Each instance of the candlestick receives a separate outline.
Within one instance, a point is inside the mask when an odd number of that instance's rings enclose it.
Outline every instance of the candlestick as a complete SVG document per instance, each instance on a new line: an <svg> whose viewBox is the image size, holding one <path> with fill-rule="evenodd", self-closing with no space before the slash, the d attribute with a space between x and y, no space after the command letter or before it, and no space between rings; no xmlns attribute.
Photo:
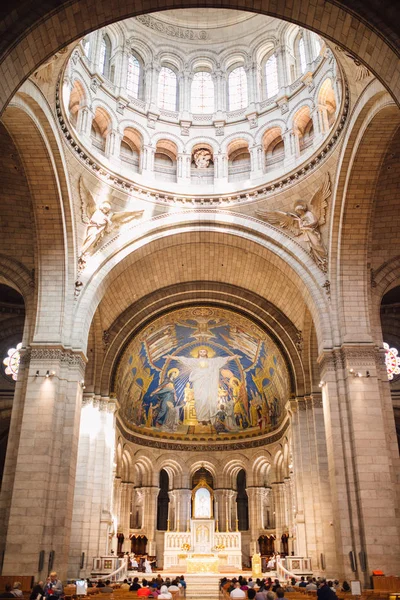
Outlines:
<svg viewBox="0 0 400 600"><path fill-rule="evenodd" d="M170 530L170 521L168 517L167 524L167 532L171 531Z"/></svg>
<svg viewBox="0 0 400 600"><path fill-rule="evenodd" d="M238 520L236 517L236 532L238 532L239 531L238 526Z"/></svg>

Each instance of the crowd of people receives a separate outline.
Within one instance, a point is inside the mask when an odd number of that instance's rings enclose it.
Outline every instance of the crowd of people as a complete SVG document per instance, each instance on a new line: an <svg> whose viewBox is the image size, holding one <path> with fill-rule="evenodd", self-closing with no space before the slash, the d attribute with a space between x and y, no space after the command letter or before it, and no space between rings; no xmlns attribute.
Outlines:
<svg viewBox="0 0 400 600"><path fill-rule="evenodd" d="M346 592L350 592L351 588L347 581L344 581L341 586L338 580L327 580L324 578L316 578L310 576L306 578L302 576L299 580L292 578L288 583L283 586L277 578L273 580L269 577L264 579L258 578L255 581L252 577L246 578L240 575L238 578L228 579L225 577L221 579L220 585L221 589L228 593L231 598L238 599L245 598L259 600L286 600L285 593L295 592L297 588L305 588L306 591L316 591L318 600L337 600L337 591Z"/></svg>
<svg viewBox="0 0 400 600"><path fill-rule="evenodd" d="M138 597L160 598L160 600L171 600L173 596L171 592L178 591L184 591L186 588L186 583L183 575L172 579L168 577L164 580L159 573L157 577L153 577L151 580L143 578L139 583L139 577L129 578L124 579L123 583L118 585L119 589L135 592ZM101 593L111 593L113 588L108 580L104 583L103 581L94 582L87 580L88 587L97 587Z"/></svg>

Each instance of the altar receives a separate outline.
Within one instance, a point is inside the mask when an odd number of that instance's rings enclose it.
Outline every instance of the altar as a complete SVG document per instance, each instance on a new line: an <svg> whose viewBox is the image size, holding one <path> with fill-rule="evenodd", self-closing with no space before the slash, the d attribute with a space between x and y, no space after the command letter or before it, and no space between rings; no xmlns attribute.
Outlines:
<svg viewBox="0 0 400 600"><path fill-rule="evenodd" d="M164 569L173 568L190 573L216 573L229 567L236 569L242 569L241 533L237 531L231 531L219 532L218 520L214 518L213 490L204 481L200 481L192 493L191 511L192 517L187 524L187 531L166 531L164 539Z"/></svg>
<svg viewBox="0 0 400 600"><path fill-rule="evenodd" d="M219 573L219 560L218 556L211 555L193 554L192 556L187 558L186 563L187 568L186 569L187 573Z"/></svg>

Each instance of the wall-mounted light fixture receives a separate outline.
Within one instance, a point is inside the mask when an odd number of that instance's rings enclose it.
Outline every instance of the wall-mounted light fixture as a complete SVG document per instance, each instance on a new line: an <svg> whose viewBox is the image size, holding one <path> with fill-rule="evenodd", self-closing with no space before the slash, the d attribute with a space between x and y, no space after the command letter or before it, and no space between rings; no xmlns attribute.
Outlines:
<svg viewBox="0 0 400 600"><path fill-rule="evenodd" d="M352 367L351 369L350 367L349 372L353 377L363 377L362 373L358 371L355 371Z"/></svg>
<svg viewBox="0 0 400 600"><path fill-rule="evenodd" d="M325 381L321 380L319 383L319 388L322 388L326 383Z"/></svg>

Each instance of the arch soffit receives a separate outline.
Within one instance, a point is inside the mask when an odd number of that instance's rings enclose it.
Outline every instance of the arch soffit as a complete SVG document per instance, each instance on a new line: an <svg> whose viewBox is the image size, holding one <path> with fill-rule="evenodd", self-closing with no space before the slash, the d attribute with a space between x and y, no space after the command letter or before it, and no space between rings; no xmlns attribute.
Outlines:
<svg viewBox="0 0 400 600"><path fill-rule="evenodd" d="M281 266L281 272L289 263L288 280L292 279L314 317L320 343L329 343L330 335L329 317L321 287L325 280L322 273L313 262L310 256L295 242L272 226L254 220L254 229L250 232L248 219L235 215L236 226L247 228L246 240L255 251L255 255L259 258L258 244L269 252L262 258ZM170 235L166 238L159 219L155 222L157 229L150 236L143 235L141 239L119 248L111 260L111 256L103 262L100 268L93 274L87 274L86 288L81 294L76 307L77 329L82 337L79 342L86 346L89 328L97 306L120 273L127 268L128 264L133 264L142 257L148 256L152 251L151 245L162 237L164 242L168 239L173 246L180 245L179 234L182 234L185 224L180 225L178 229L173 229L170 222L180 218L180 223L183 215L173 214L164 218ZM224 244L238 235L243 240L243 230L237 231L232 226L228 227L222 215L222 227L218 227L219 214L212 214L215 220L213 226L209 225L209 213L184 213L187 218L186 229L191 231L190 222L194 219L197 223L196 232L203 217L207 224L206 229L209 234L216 233L222 228L223 235L229 234L228 238L224 237Z"/></svg>
<svg viewBox="0 0 400 600"><path fill-rule="evenodd" d="M104 112L109 118L111 125L112 129L118 129L118 118L116 113L106 102L101 99L96 97L92 102L91 108L94 114L94 119L97 108Z"/></svg>
<svg viewBox="0 0 400 600"><path fill-rule="evenodd" d="M170 141L176 145L178 154L184 152L184 145L181 138L177 135L165 132L158 132L151 137L149 141L155 146L161 141L164 140Z"/></svg>
<svg viewBox="0 0 400 600"><path fill-rule="evenodd" d="M45 43L48 38L46 32L59 29L59 21L69 22L69 4L61 5L53 0L54 6L46 4L39 19L28 3L25 10L31 12L33 19L38 19L35 25L33 20L27 26L27 20L18 15L18 21L10 19L7 33L2 40L2 56L5 56L0 70L2 81L6 82L1 91L0 100L2 109L21 82L31 74L42 63L65 45L102 26L136 14L136 6L133 0L129 0L114 9L108 21L104 22L104 15L109 14L107 0L99 0L94 12L90 0L81 0L78 17L75 16L73 33L67 30L57 37L53 44ZM394 29L386 29L390 41L385 40L378 28L369 23L370 9L361 7L361 19L356 19L344 4L336 4L334 10L324 12L329 16L322 21L318 19L319 10L311 10L311 1L299 17L297 6L289 8L285 5L278 6L270 0L264 0L260 12L290 21L292 19L298 23L339 44L358 58L384 82L395 98L399 96L400 80L393 81L392 74L399 60L391 40L399 39ZM355 31L353 36L348 36L345 28L338 30L337 22L345 22L351 18ZM174 8L190 8L193 4L192 0L184 0ZM27 59L25 51L26 47L36 47L39 51ZM221 8L232 8L231 0L223 0ZM149 5L149 11L162 9L161 4ZM248 10L248 5L234 5L235 9ZM369 39L369 46L359 44L361 39ZM319 1L323 11L323 1Z"/></svg>
<svg viewBox="0 0 400 600"><path fill-rule="evenodd" d="M135 333L154 317L177 306L192 305L201 302L216 303L220 306L239 310L249 317L256 320L260 326L268 331L280 348L286 360L291 380L291 385L293 393L302 395L307 392L303 365L298 352L298 331L287 317L264 299L257 297L249 298L249 291L234 287L235 294L242 294L244 298L232 297L232 290L225 284L211 284L195 285L190 283L169 287L165 294L159 289L151 295L132 305L118 317L108 330L110 337L110 343L103 361L102 367L98 377L102 392L108 394L113 385L113 379L120 355L126 345ZM148 306L153 308L153 314L149 314Z"/></svg>
<svg viewBox="0 0 400 600"><path fill-rule="evenodd" d="M37 300L34 287L35 283L30 271L27 267L18 261L7 256L0 254L0 282L4 283L20 292L24 300L25 310L23 340L22 338L23 345L28 345L33 334L34 322L34 316Z"/></svg>
<svg viewBox="0 0 400 600"><path fill-rule="evenodd" d="M245 131L238 131L226 137L223 141L220 148L223 153L227 152L229 145L237 140L244 140L247 142L249 149L256 141L256 137Z"/></svg>
<svg viewBox="0 0 400 600"><path fill-rule="evenodd" d="M54 303L58 303L58 308L54 307L58 317L51 316L51 323L47 321L45 314L37 321L35 335L39 336L44 335L47 342L59 342L68 343L70 335L69 327L72 319L73 300L69 301L68 297L73 298L73 283L76 279L75 260L76 235L70 184L65 175L67 168L61 142L51 114L50 108L33 82L27 81L15 97L3 116L3 122L15 143L22 161L30 189L35 218L37 244L40 251L35 258L40 285L41 295L37 299L38 307L50 288L59 290L58 298L53 296ZM53 241L50 249L48 242L48 230L53 232ZM43 189L43 181L46 176L47 187ZM44 205L49 206L49 210L43 210ZM70 288L71 294L65 292ZM47 326L48 332L44 333Z"/></svg>
<svg viewBox="0 0 400 600"><path fill-rule="evenodd" d="M84 80L79 72L75 70L72 70L70 78L72 86L71 92L73 91L76 83L78 83L83 89L85 95L84 100L86 105L91 106L92 104L92 96L90 88Z"/></svg>
<svg viewBox="0 0 400 600"><path fill-rule="evenodd" d="M197 136L186 143L184 147L186 152L192 153L196 146L198 147L205 146L209 145L213 151L214 154L218 153L220 146L216 140L210 137L206 136Z"/></svg>
<svg viewBox="0 0 400 600"><path fill-rule="evenodd" d="M311 113L315 106L314 101L309 98L305 98L300 101L293 107L289 113L287 120L287 129L292 129L296 115L305 107L309 109L311 119Z"/></svg>
<svg viewBox="0 0 400 600"><path fill-rule="evenodd" d="M337 172L336 199L332 208L332 229L330 238L332 247L331 261L336 260L337 277L346 272L352 282L352 286L346 286L343 281L336 290L340 297L342 334L345 341L350 341L351 324L346 317L346 307L353 294L353 286L356 281L362 282L361 293L364 295L357 298L357 314L359 319L357 327L357 340L370 342L370 319L368 293L370 282L370 274L366 267L374 201L374 194L379 175L379 169L373 170L365 169L365 162L370 148L374 146L374 160L379 164L393 135L400 123L399 111L387 93L380 91L376 94L372 93L370 98L357 114L347 145ZM354 211L356 206L362 207L362 211L357 213L357 241L354 236ZM355 266L360 264L361 259L365 267L361 269ZM351 206L346 202L346 198L351 198ZM344 247L348 248L345 254L340 249ZM360 177L365 179L361 186ZM371 91L375 86L371 86Z"/></svg>
<svg viewBox="0 0 400 600"><path fill-rule="evenodd" d="M124 119L119 122L118 126L118 130L123 136L126 129L131 129L139 133L145 145L149 144L150 140L150 135L149 131L138 123L133 121L129 119Z"/></svg>

